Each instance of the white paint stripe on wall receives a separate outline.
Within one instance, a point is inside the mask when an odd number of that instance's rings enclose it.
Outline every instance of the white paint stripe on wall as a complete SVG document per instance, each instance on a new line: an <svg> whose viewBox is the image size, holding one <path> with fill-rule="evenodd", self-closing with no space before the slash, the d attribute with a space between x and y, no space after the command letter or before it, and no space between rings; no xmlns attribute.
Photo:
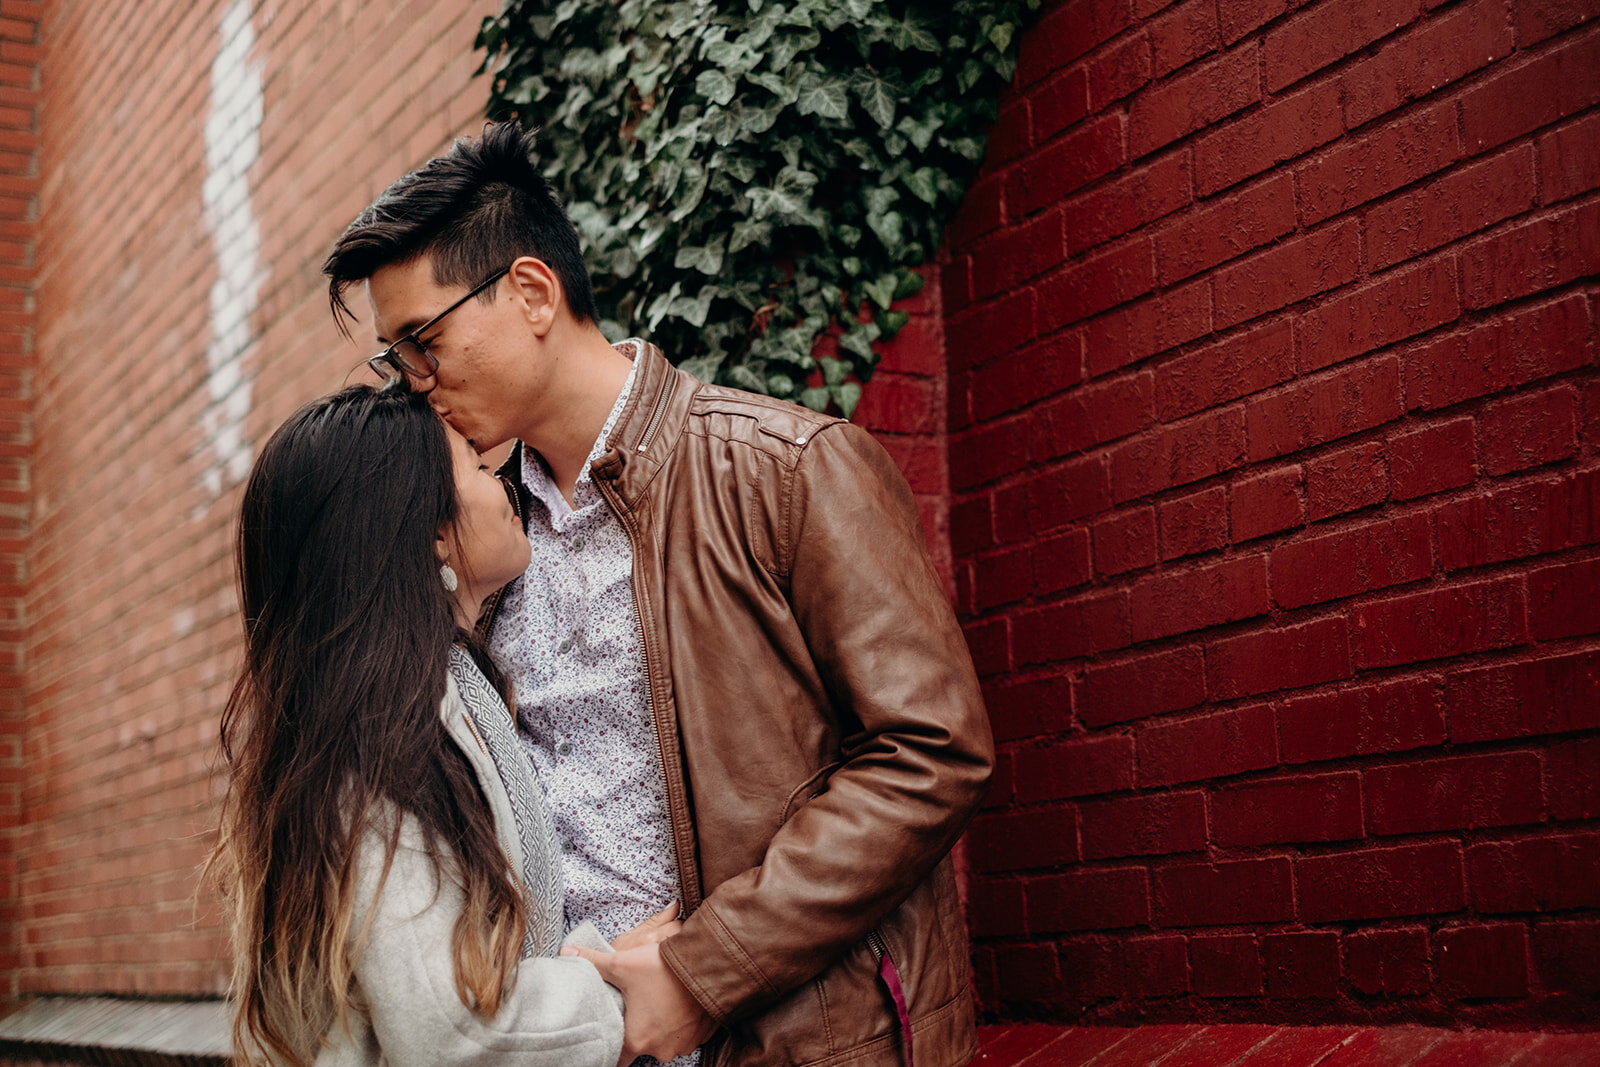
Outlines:
<svg viewBox="0 0 1600 1067"><path fill-rule="evenodd" d="M210 456L200 478L211 502L247 475L253 454L244 426L250 409L253 372L245 370L245 354L253 340L252 321L263 276L260 264L260 231L252 209L249 171L258 158L264 108L261 65L251 60L256 41L251 22L251 0L233 0L222 15L219 28L220 44L211 69L210 111L204 127L206 173L202 189L205 219L212 238L217 273L210 292L211 337L206 350L209 401L202 424Z"/></svg>

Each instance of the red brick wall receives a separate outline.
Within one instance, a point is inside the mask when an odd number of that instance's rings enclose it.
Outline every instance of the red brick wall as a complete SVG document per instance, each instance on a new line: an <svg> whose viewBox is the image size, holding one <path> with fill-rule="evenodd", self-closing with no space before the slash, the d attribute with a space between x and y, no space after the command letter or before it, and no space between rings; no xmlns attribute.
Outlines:
<svg viewBox="0 0 1600 1067"><path fill-rule="evenodd" d="M20 733L25 752L20 814L4 806L16 769L5 761L19 735L0 717L0 824L19 823L14 839L0 839L0 865L17 870L20 959L0 966L12 987L25 992L203 993L225 986L216 907L196 879L214 821L216 723L236 664L238 625L230 553L238 466L227 466L303 400L337 387L367 348L340 342L327 311L319 263L343 225L389 181L477 127L486 95L471 47L478 22L495 5L460 1L256 4L247 40L222 34L229 1L0 3L0 15L42 5L36 352L30 492L34 523L27 545L25 672ZM243 346L211 352L221 319L212 310L213 286L242 278L255 299L244 301ZM250 116L239 95L253 68L262 99L256 158L224 124L206 129L210 115ZM0 175L13 167L7 65L11 20L0 16ZM240 216L228 190L245 191L259 236L255 271L239 267L251 242L206 214ZM9 309L10 256L6 177L0 176L0 301ZM11 398L12 319L0 311L0 388ZM233 369L250 392L240 418L228 409ZM237 51L214 89L213 61L229 46ZM12 499L10 473L0 479L0 509ZM0 421L0 453L17 433ZM14 673L4 696L16 702Z"/></svg>
<svg viewBox="0 0 1600 1067"><path fill-rule="evenodd" d="M17 867L12 845L21 814L23 765L22 700L25 631L26 540L29 528L29 400L33 369L33 305L31 281L38 183L35 169L39 3L0 0L0 998L15 993L20 935L16 894Z"/></svg>
<svg viewBox="0 0 1600 1067"><path fill-rule="evenodd" d="M1072 1018L1446 1019L1518 1023L1593 1020L1600 978L1600 398L1595 329L1600 266L1600 29L1586 0L1178 0L1074 0L1049 7L1028 35L978 183L953 228L943 293L950 367L951 540L963 618L987 691L1002 759L988 808L969 835L978 976L985 1005L1001 1014Z"/></svg>

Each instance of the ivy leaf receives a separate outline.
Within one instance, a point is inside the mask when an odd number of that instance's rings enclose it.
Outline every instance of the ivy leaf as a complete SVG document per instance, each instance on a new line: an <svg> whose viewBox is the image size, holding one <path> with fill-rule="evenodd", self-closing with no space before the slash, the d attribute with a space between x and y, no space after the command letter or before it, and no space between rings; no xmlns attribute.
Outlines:
<svg viewBox="0 0 1600 1067"><path fill-rule="evenodd" d="M881 338L886 341L893 339L906 324L910 317L909 313L902 310L892 309L879 312L873 320L881 327Z"/></svg>
<svg viewBox="0 0 1600 1067"><path fill-rule="evenodd" d="M905 180L907 186L918 198L931 205L937 203L939 198L939 191L936 179L937 173L930 167L922 167L908 175Z"/></svg>
<svg viewBox="0 0 1600 1067"><path fill-rule="evenodd" d="M840 78L824 79L809 71L800 81L798 86L797 109L801 115L815 114L824 118L843 119L848 115L848 101L845 85Z"/></svg>
<svg viewBox="0 0 1600 1067"><path fill-rule="evenodd" d="M806 388L801 395L800 402L809 409L820 412L825 411L832 398L831 391L824 387Z"/></svg>
<svg viewBox="0 0 1600 1067"><path fill-rule="evenodd" d="M719 273L723 263L726 238L720 235L703 246L681 246L676 250L674 265L676 269L695 269L706 275L715 275Z"/></svg>
<svg viewBox="0 0 1600 1067"><path fill-rule="evenodd" d="M849 372L849 367L844 363L834 358L824 356L818 360L821 370L824 382L828 386L837 386L843 383Z"/></svg>
<svg viewBox="0 0 1600 1067"><path fill-rule="evenodd" d="M866 72L859 72L852 78L851 85L866 112L877 121L880 127L888 128L893 121L896 108L896 94L885 79Z"/></svg>
<svg viewBox="0 0 1600 1067"><path fill-rule="evenodd" d="M804 33L789 32L777 35L772 39L768 61L772 71L784 71L798 54L816 49L821 43L822 39L820 32L812 29Z"/></svg>
<svg viewBox="0 0 1600 1067"><path fill-rule="evenodd" d="M862 393L862 386L855 382L845 382L836 389L830 391L843 417L847 419L851 417L860 400Z"/></svg>
<svg viewBox="0 0 1600 1067"><path fill-rule="evenodd" d="M734 80L721 70L712 69L701 72L696 79L695 87L697 94L719 105L727 105L732 99L737 87Z"/></svg>
<svg viewBox="0 0 1600 1067"><path fill-rule="evenodd" d="M723 360L721 356L713 355L705 355L684 360L679 364L680 368L704 383L710 383L714 382L717 370Z"/></svg>
<svg viewBox="0 0 1600 1067"><path fill-rule="evenodd" d="M893 302L896 285L896 277L892 274L887 274L869 282L864 282L862 287L868 297L872 299L879 309L888 309Z"/></svg>
<svg viewBox="0 0 1600 1067"><path fill-rule="evenodd" d="M997 51L1004 53L1008 50L1015 28L1011 23L999 23L988 32L988 39L994 46Z"/></svg>
<svg viewBox="0 0 1600 1067"><path fill-rule="evenodd" d="M910 16L904 22L895 22L889 27L888 40L894 48L904 51L913 49L936 53L941 50L938 39Z"/></svg>
<svg viewBox="0 0 1600 1067"><path fill-rule="evenodd" d="M771 239L772 225L765 221L741 220L734 224L728 246L728 253L736 253L751 245L765 244Z"/></svg>
<svg viewBox="0 0 1600 1067"><path fill-rule="evenodd" d="M697 208L706 188L708 174L704 167L698 164L685 168L688 183L677 204L668 216L673 223L684 219Z"/></svg>
<svg viewBox="0 0 1600 1067"><path fill-rule="evenodd" d="M669 314L681 318L696 328L704 326L713 299L717 294L717 286L706 285L701 288L695 297L680 296L671 302Z"/></svg>

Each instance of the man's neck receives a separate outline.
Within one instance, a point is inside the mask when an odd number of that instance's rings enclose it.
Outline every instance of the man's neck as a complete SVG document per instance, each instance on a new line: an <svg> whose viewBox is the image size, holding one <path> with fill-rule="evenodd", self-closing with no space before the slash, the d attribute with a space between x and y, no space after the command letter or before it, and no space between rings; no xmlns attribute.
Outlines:
<svg viewBox="0 0 1600 1067"><path fill-rule="evenodd" d="M565 347L547 402L540 404L544 415L536 424L525 427L522 439L543 457L562 496L572 505L575 484L599 434L626 381L633 363L609 344L597 328L577 328L572 344Z"/></svg>

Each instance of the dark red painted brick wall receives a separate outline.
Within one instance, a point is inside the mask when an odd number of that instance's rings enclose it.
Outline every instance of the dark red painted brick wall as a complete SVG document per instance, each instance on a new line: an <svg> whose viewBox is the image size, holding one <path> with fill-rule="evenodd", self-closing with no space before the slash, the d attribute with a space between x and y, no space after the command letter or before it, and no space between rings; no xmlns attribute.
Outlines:
<svg viewBox="0 0 1600 1067"><path fill-rule="evenodd" d="M950 536L961 612L987 692L1001 756L992 796L969 837L977 970L984 1005L1001 1016L1594 1022L1600 998L1600 393L1595 322L1600 266L1600 27L1587 0L1079 0L1050 6L1026 38L981 177L952 228L943 295L949 370Z"/></svg>

